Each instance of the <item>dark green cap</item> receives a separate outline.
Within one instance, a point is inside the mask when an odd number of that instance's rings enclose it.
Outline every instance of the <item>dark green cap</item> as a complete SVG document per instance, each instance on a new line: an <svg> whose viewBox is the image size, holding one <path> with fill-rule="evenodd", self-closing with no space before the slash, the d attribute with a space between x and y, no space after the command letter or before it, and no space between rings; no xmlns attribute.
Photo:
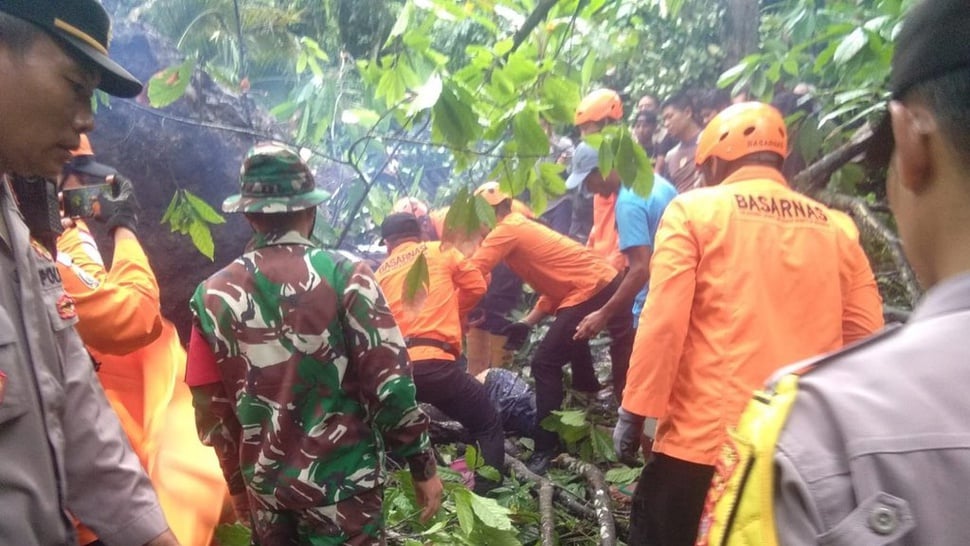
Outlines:
<svg viewBox="0 0 970 546"><path fill-rule="evenodd" d="M273 143L259 143L248 152L240 171L240 180L241 192L226 199L222 206L223 211L229 213L241 212L246 213L280 213L300 210L317 206L329 197L328 193L317 188L309 168L296 151L284 145Z"/></svg>

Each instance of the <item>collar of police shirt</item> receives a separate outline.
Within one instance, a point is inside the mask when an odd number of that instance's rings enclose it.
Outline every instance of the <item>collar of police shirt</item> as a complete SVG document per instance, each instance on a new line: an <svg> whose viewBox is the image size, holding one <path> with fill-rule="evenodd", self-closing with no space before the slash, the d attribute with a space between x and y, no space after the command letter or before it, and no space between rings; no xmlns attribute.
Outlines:
<svg viewBox="0 0 970 546"><path fill-rule="evenodd" d="M12 192L10 189L8 178L5 174L0 174L0 195L0 241L3 245L3 251L11 252L10 238L5 211L7 205L6 201L12 198Z"/></svg>

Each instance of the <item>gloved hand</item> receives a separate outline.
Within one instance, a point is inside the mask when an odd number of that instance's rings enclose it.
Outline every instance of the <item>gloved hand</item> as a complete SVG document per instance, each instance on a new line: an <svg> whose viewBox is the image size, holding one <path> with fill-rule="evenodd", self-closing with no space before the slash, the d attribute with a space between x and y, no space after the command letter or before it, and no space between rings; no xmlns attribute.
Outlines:
<svg viewBox="0 0 970 546"><path fill-rule="evenodd" d="M625 410L621 407L618 411L618 420L613 432L613 441L618 460L622 463L634 467L637 463L637 452L640 446L640 441L646 418L629 412Z"/></svg>
<svg viewBox="0 0 970 546"><path fill-rule="evenodd" d="M506 350L517 351L524 345L528 338L532 328L530 325L522 322L515 322L504 327L499 333L507 338L503 348Z"/></svg>
<svg viewBox="0 0 970 546"><path fill-rule="evenodd" d="M124 227L136 233L136 231L140 209L131 181L118 174L109 176L108 183L113 178L114 196L103 196L99 199L100 209L96 215L96 219L105 223L111 233L118 227Z"/></svg>

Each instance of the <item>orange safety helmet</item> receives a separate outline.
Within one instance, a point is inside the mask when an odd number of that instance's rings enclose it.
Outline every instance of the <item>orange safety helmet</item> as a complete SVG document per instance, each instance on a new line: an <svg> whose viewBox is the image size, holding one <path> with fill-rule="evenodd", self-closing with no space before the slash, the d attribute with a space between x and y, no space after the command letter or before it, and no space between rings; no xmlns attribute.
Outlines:
<svg viewBox="0 0 970 546"><path fill-rule="evenodd" d="M88 137L85 133L80 136L80 142L78 147L71 151L72 157L85 156L93 156L94 154L93 150Z"/></svg>
<svg viewBox="0 0 970 546"><path fill-rule="evenodd" d="M505 200L512 197L500 189L500 184L496 181L488 181L479 186L474 192L474 195L483 197L488 204L494 206L499 204Z"/></svg>
<svg viewBox="0 0 970 546"><path fill-rule="evenodd" d="M774 152L783 158L787 156L787 131L783 117L777 109L767 104L759 102L743 102L728 107L715 116L702 131L699 137L695 157L695 164L702 165L713 156L729 162L753 153L762 152Z"/></svg>
<svg viewBox="0 0 970 546"><path fill-rule="evenodd" d="M586 123L603 121L608 119L615 121L622 119L623 115L623 109L622 102L618 93L613 90L604 88L593 91L583 98L576 110L574 120L575 125L580 125Z"/></svg>

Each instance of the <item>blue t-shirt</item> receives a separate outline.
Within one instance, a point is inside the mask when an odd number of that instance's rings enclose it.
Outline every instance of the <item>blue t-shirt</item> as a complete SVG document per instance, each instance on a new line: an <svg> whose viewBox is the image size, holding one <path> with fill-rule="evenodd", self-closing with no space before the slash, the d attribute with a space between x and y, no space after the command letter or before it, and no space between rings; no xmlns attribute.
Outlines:
<svg viewBox="0 0 970 546"><path fill-rule="evenodd" d="M643 198L630 189L621 185L615 207L616 220L619 237L619 246L621 251L634 246L648 246L653 250L654 240L660 220L665 209L670 202L678 193L675 187L667 180L659 175L655 175L652 189L649 197ZM648 284L636 296L632 310L634 327L638 326L639 317L647 295Z"/></svg>

